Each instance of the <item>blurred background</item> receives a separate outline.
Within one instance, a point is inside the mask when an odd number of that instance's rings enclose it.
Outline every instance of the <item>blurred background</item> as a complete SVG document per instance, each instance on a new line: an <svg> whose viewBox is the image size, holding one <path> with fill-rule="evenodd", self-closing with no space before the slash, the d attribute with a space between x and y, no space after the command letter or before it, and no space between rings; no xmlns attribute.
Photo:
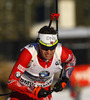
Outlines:
<svg viewBox="0 0 90 100"><path fill-rule="evenodd" d="M7 81L11 71L20 53L20 49L24 47L26 45L35 41L37 37L38 30L43 26L45 25L49 25L50 17L51 13L55 13L55 0L0 0L0 94L10 92L9 88L8 90L7 87ZM90 20L90 0L58 0L58 12L60 15L58 22L59 25L58 30L59 42L63 44L65 46L72 50L77 59L77 65L81 67L84 65L88 66L90 67ZM89 89L90 82L90 78L82 74L81 77L83 77L89 81L89 83L88 85L84 85L81 88L79 85L75 86L75 89L73 86L74 93L72 93L72 89L70 88L67 93L69 93L68 96L69 94L68 100L72 99L73 100L89 100L90 96L84 99L84 97L82 97L84 94L84 89L82 89L87 87L85 86L88 86ZM6 100L6 97L8 96L0 96L0 100ZM56 28L55 20L52 24L52 26ZM86 92L90 94L90 90L85 89ZM81 95L75 95L75 93L80 94ZM89 69L88 74L89 76L90 71ZM77 92L75 91L79 91L79 93ZM63 92L63 94L65 93L67 92ZM81 92L82 90L83 92L83 93ZM65 97L64 95L63 99ZM71 92L71 96L70 94Z"/></svg>

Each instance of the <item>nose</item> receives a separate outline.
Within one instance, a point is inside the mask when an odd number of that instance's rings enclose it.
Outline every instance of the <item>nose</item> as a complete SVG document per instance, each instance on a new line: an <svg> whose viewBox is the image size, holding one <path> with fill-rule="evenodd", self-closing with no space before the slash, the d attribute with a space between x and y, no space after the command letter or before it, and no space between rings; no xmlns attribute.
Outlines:
<svg viewBox="0 0 90 100"><path fill-rule="evenodd" d="M51 51L49 48L47 51L48 55Z"/></svg>

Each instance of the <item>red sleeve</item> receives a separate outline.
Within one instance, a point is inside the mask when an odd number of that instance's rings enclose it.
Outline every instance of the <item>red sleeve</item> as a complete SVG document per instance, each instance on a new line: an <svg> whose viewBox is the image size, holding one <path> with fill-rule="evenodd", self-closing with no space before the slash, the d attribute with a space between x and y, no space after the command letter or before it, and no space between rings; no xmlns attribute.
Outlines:
<svg viewBox="0 0 90 100"><path fill-rule="evenodd" d="M63 46L62 47L61 61L63 63L65 63L65 71L63 75L64 76L68 77L69 78L70 77L76 63L76 59L74 55L71 50Z"/></svg>
<svg viewBox="0 0 90 100"><path fill-rule="evenodd" d="M62 47L62 48L61 61L62 63L66 62L66 61L71 59L72 55L72 51L69 49L63 46Z"/></svg>
<svg viewBox="0 0 90 100"><path fill-rule="evenodd" d="M16 60L16 64L15 64L10 76L9 79L13 79L18 80L20 79L15 77L15 73L19 71L19 73L20 71L22 75L23 73L27 67L32 57L32 56L28 50L26 49L24 49L21 53L17 61Z"/></svg>
<svg viewBox="0 0 90 100"><path fill-rule="evenodd" d="M28 87L24 86L19 83L19 80L21 76L24 72L28 65L32 57L31 53L26 49L24 49L21 53L17 61L16 60L16 64L15 64L10 76L7 84L8 88L14 91L17 91L21 93L28 94L26 93L30 92L30 89Z"/></svg>

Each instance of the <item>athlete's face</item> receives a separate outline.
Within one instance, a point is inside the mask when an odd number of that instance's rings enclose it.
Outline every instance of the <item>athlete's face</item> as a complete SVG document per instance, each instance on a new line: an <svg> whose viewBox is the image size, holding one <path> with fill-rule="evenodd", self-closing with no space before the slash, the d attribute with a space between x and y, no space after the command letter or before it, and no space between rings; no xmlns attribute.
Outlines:
<svg viewBox="0 0 90 100"><path fill-rule="evenodd" d="M54 49L50 49L42 47L43 46L39 45L39 50L42 57L43 58L48 60L51 59L55 52L55 47Z"/></svg>

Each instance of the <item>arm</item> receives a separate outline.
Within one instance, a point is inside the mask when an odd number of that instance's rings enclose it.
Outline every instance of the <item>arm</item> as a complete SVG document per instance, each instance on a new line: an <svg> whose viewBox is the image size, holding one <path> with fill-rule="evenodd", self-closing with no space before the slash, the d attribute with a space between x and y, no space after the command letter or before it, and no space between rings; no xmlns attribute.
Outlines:
<svg viewBox="0 0 90 100"><path fill-rule="evenodd" d="M65 70L63 74L63 77L67 77L69 79L73 70L76 63L76 59L74 55L71 50L67 48L62 46L61 62L64 63L65 63Z"/></svg>
<svg viewBox="0 0 90 100"><path fill-rule="evenodd" d="M32 56L28 50L26 49L24 49L21 53L17 61L16 60L16 64L15 64L11 73L7 84L8 88L12 90L13 91L17 91L21 93L28 94L26 93L30 93L30 89L26 86L20 84L19 81L19 80L21 76L24 72L28 65L32 57Z"/></svg>
<svg viewBox="0 0 90 100"><path fill-rule="evenodd" d="M62 91L63 89L63 87L64 89L68 81L73 70L76 63L76 59L71 50L67 48L62 46L61 60L61 63L65 63L65 67L64 72L62 76L62 77L61 81L60 78L57 83L56 81L56 85L55 83L53 90L56 92Z"/></svg>

